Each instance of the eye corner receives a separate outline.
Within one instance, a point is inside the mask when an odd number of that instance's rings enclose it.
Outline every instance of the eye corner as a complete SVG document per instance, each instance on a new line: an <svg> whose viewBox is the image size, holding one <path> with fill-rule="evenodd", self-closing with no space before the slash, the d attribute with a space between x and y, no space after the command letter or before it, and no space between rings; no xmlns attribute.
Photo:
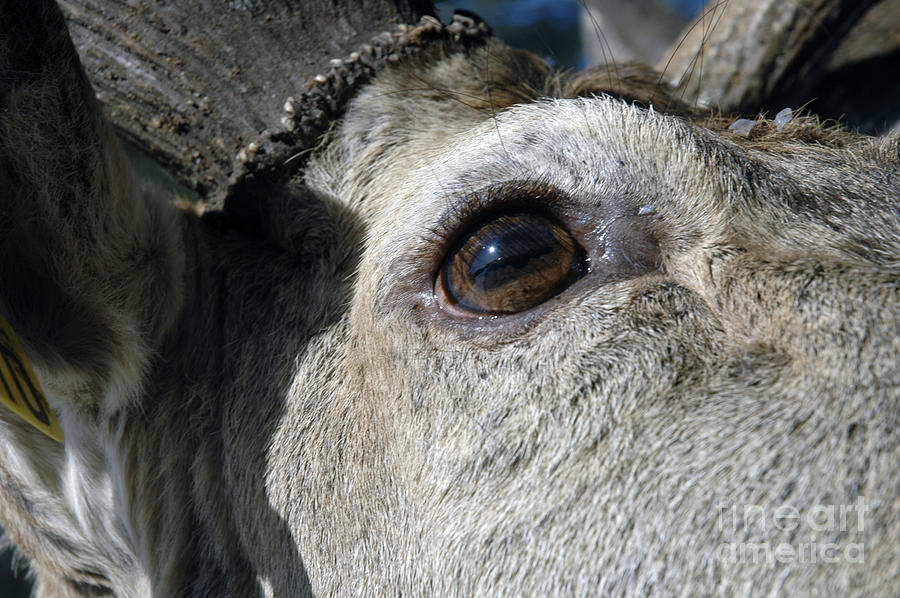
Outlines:
<svg viewBox="0 0 900 598"><path fill-rule="evenodd" d="M589 278L598 284L615 282L655 272L663 273L661 216L650 197L637 204L634 197L619 196L605 199L575 198L542 181L511 181L489 186L460 198L456 206L446 213L435 232L428 278L431 284L428 292L436 314L472 327L472 321L481 323L474 328L482 330L531 320L560 303L572 287L584 289L583 281ZM487 251L492 242L503 251L495 258Z"/></svg>

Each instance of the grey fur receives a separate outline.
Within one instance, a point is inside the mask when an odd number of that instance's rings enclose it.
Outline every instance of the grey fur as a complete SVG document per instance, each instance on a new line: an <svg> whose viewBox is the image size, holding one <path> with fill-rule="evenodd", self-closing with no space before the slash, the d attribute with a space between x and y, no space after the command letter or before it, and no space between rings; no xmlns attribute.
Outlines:
<svg viewBox="0 0 900 598"><path fill-rule="evenodd" d="M21 79L6 78L0 110L0 231L2 235L0 310L19 332L67 438L60 446L0 408L0 520L33 569L41 596L77 596L108 591L118 596L483 595L806 595L885 596L900 595L898 425L900 138L865 138L797 116L781 129L762 121L747 138L728 133L729 120L694 114L670 98L654 98L670 115L604 93L650 102L657 89L637 66L628 86L603 84L605 70L570 80L495 40L463 53L441 46L380 73L355 99L326 144L286 187L258 188L268 208L252 215L182 212L135 183L77 65L43 62ZM625 276L590 276L528 313L487 321L454 319L437 308L432 275L457 215L502 186L556 190L560 210L590 238L599 229L619 235L626 254L632 235L650 235L658 245L658 267ZM794 547L834 543L837 562L728 562L728 545L759 550L763 542ZM820 527L814 517L843 506L848 519ZM802 515L793 531L774 513L789 506ZM75 114L54 104L62 89ZM762 520L744 518L746 507L759 507Z"/></svg>

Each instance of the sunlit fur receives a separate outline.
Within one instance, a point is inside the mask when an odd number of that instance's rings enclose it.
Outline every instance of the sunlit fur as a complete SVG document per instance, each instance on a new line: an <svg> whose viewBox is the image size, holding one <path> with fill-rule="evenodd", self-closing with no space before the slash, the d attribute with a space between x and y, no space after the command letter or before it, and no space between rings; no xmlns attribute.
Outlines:
<svg viewBox="0 0 900 598"><path fill-rule="evenodd" d="M624 85L626 72L647 83L647 70L622 66L581 76L553 74L539 60L496 43L461 55L436 50L384 72L357 97L326 145L288 188L267 191L268 209L258 222L234 224L216 214L182 212L134 186L110 129L99 120L87 86L70 63L3 97L0 136L1 310L21 335L67 438L60 446L0 408L0 521L32 568L41 595L196 596L405 595L900 595L898 433L900 142L824 128L812 117L796 118L781 131L764 121L746 138L728 132L729 119L691 112L655 84ZM552 187L568 198L586 228L603 228L606 204L643 212L659 246L660 266L650 273L612 282L584 281L531 313L500 320L460 322L439 312L431 291L432 276L456 217L476 211L483 190L506 183ZM864 496L864 522L818 532L815 542L864 545L864 563L726 562L716 550L728 542L809 543L808 526L791 533L772 526L774 509L856 504ZM765 508L769 526L730 525L729 506ZM62 85L73 88L77 119L48 102Z"/></svg>

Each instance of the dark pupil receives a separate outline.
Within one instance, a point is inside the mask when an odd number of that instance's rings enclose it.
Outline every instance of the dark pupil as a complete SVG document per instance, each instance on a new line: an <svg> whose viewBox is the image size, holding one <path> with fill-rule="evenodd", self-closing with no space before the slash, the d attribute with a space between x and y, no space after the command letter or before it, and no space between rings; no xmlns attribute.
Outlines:
<svg viewBox="0 0 900 598"><path fill-rule="evenodd" d="M525 213L514 213L495 218L483 225L463 240L445 268L445 284L449 297L460 306L474 312L495 314L514 313L534 307L568 286L580 273L583 260L578 246L566 230L546 217Z"/></svg>
<svg viewBox="0 0 900 598"><path fill-rule="evenodd" d="M483 232L471 245L475 247L480 246L468 267L470 277L475 285L482 291L492 291L500 288L527 270L534 271L544 270L548 265L548 259L554 254L556 241L548 227L520 221L500 222L487 226Z"/></svg>

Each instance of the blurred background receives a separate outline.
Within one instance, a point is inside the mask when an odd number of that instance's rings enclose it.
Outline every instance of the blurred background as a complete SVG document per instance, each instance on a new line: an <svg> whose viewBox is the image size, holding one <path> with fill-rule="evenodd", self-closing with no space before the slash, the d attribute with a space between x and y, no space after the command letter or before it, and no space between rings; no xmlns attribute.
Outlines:
<svg viewBox="0 0 900 598"><path fill-rule="evenodd" d="M577 69L590 65L611 61L639 60L653 65L689 21L703 6L704 0L455 0L436 2L438 16L447 23L456 7L480 14L492 26L495 34L512 46L530 50L555 67ZM8 548L0 550L0 598L17 598L29 596L31 586L24 577L24 569L14 569L13 552ZM195 196L132 146L127 149L140 174L180 197L191 199Z"/></svg>
<svg viewBox="0 0 900 598"><path fill-rule="evenodd" d="M703 7L705 0L450 0L435 2L442 21L448 21L455 7L476 12L492 26L496 35L512 46L527 49L539 55L555 67L580 69L595 64L609 62L611 58L618 62L635 59L653 65L687 24Z"/></svg>

